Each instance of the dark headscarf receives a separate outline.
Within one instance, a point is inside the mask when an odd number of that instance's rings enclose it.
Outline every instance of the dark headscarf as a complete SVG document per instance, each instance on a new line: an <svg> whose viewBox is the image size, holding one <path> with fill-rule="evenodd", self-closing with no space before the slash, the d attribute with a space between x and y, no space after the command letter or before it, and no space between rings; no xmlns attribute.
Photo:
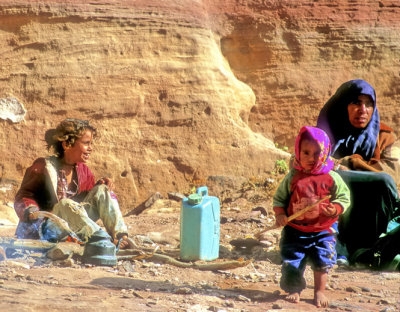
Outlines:
<svg viewBox="0 0 400 312"><path fill-rule="evenodd" d="M376 96L374 88L364 80L357 79L349 81L342 84L324 106L319 115L317 122L317 127L323 129L327 133L330 138L332 146L332 154L336 159L355 154L361 155L365 160L369 160L373 155L376 145L380 127L380 123L379 114L376 105ZM371 119L367 126L361 129L355 128L350 124L347 107L349 103L357 102L358 95L369 95L374 104L374 108Z"/></svg>

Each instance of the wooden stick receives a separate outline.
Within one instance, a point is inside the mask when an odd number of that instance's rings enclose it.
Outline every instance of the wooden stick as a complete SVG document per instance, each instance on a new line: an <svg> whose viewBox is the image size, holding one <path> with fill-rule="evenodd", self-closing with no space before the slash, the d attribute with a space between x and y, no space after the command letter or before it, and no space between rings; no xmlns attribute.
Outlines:
<svg viewBox="0 0 400 312"><path fill-rule="evenodd" d="M57 244L46 241L30 239L19 239L8 237L0 237L0 246L4 249L10 248L13 249L23 249L36 251L38 252L46 250L46 251L52 248Z"/></svg>
<svg viewBox="0 0 400 312"><path fill-rule="evenodd" d="M288 218L288 222L289 222L295 219L304 214L311 209L322 202L332 197L329 195L312 204L298 211L292 215L291 214ZM254 236L258 239L261 235L262 234L270 230L275 229L281 227L277 225L275 226L261 231L255 234Z"/></svg>
<svg viewBox="0 0 400 312"><path fill-rule="evenodd" d="M79 237L71 230L68 224L65 220L50 212L44 211L36 211L35 214L36 214L38 218L42 218L46 217L48 218L58 225L58 226L67 231L68 235L72 237L71 238L75 239L78 243L83 244L83 243Z"/></svg>
<svg viewBox="0 0 400 312"><path fill-rule="evenodd" d="M304 214L312 208L324 201L330 198L332 196L330 195L327 196L316 202L298 211L292 215L288 217L288 222L289 222Z"/></svg>
<svg viewBox="0 0 400 312"><path fill-rule="evenodd" d="M50 212L46 211L37 211L35 212L38 218L44 218L46 217L50 219L54 222L60 227L67 231L68 232L73 232L70 228L68 224L65 220Z"/></svg>

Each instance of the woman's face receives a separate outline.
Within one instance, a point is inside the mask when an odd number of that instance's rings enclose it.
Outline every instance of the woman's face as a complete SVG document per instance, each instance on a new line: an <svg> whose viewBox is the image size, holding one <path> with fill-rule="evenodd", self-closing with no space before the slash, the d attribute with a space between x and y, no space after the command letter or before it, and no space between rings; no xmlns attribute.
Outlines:
<svg viewBox="0 0 400 312"><path fill-rule="evenodd" d="M356 128L365 128L368 124L371 119L374 108L374 104L371 99L368 95L359 95L356 103L350 103L347 107L348 111L349 121L352 126Z"/></svg>
<svg viewBox="0 0 400 312"><path fill-rule="evenodd" d="M64 157L65 163L70 164L75 164L79 162L86 162L89 160L91 152L93 151L92 145L93 141L93 135L91 130L86 130L81 138L76 140L73 146L69 147L64 146Z"/></svg>

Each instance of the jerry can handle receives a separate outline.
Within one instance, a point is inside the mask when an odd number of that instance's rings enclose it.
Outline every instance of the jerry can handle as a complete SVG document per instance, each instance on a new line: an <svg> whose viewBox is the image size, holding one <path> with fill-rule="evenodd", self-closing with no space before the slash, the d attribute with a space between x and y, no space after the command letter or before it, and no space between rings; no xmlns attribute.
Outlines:
<svg viewBox="0 0 400 312"><path fill-rule="evenodd" d="M208 194L208 190L207 186L203 186L198 188L197 187L196 193L201 195L202 196L207 196Z"/></svg>

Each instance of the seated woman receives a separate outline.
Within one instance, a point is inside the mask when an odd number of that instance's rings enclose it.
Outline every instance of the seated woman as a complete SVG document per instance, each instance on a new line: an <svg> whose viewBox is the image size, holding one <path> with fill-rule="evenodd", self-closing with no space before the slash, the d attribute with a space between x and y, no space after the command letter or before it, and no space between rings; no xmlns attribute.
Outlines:
<svg viewBox="0 0 400 312"><path fill-rule="evenodd" d="M332 142L332 155L335 159L335 167L350 189L351 193L351 205L346 213L342 217L339 223L339 240L345 244L350 255L360 248L371 248L381 234L386 232L388 223L398 211L399 198L395 181L399 180L399 164L397 159L391 157L391 148L396 139L392 129L380 122L378 110L376 106L376 96L374 88L364 80L351 80L341 85L336 92L328 101L322 109L318 117L317 126L326 131Z"/></svg>
<svg viewBox="0 0 400 312"><path fill-rule="evenodd" d="M52 149L56 155L46 158L39 158L27 169L20 187L15 197L14 208L20 220L16 232L17 238L47 239L49 234L54 241L63 238L56 236L62 232L56 230L49 220L38 218L38 211L48 211L65 220L71 229L81 241L87 242L93 234L102 228L95 222L101 218L106 230L115 244L119 244L119 248L133 247L132 242L128 237L127 228L122 217L117 200L112 190L113 185L110 179L102 178L96 184L94 176L85 163L88 161L93 150L93 140L96 136L96 130L88 121L76 119L65 119L54 129L48 130L45 135L45 139L48 149Z"/></svg>

